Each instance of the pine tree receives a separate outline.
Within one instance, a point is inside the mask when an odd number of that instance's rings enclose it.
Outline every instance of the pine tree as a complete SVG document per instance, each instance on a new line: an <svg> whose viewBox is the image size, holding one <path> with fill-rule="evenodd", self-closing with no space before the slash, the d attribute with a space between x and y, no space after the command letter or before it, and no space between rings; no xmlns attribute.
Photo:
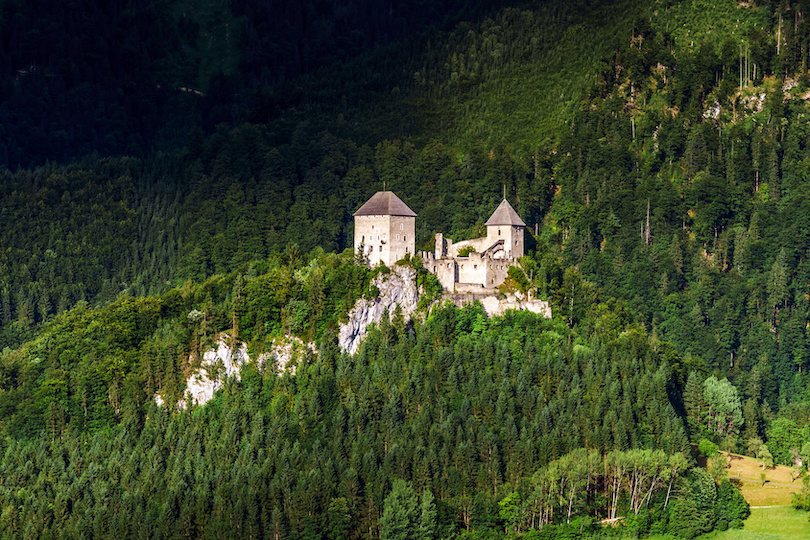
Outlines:
<svg viewBox="0 0 810 540"><path fill-rule="evenodd" d="M437 522L437 510L434 496L430 489L425 489L422 493L420 504L420 516L419 527L416 540L433 540L436 538Z"/></svg>
<svg viewBox="0 0 810 540"><path fill-rule="evenodd" d="M419 503L418 496L409 483L403 480L398 479L393 482L392 490L384 501L383 514L379 521L382 540L411 540L418 534L420 521Z"/></svg>
<svg viewBox="0 0 810 540"><path fill-rule="evenodd" d="M692 370L688 376L683 395L684 406L686 410L687 427L693 436L697 433L705 410L705 405L703 397L703 386L696 372Z"/></svg>

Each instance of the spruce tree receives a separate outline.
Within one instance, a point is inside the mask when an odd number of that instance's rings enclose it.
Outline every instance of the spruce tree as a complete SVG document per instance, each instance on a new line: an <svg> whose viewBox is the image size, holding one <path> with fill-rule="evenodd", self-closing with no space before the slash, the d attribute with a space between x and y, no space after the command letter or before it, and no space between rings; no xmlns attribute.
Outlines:
<svg viewBox="0 0 810 540"><path fill-rule="evenodd" d="M392 490L384 501L383 514L379 522L381 530L381 540L410 540L415 538L419 529L420 517L418 496L409 482L398 479L393 482Z"/></svg>

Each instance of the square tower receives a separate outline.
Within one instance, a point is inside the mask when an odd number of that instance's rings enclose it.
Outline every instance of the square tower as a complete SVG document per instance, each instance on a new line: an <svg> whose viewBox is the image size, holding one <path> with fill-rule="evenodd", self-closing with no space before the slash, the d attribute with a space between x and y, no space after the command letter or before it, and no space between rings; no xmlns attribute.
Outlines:
<svg viewBox="0 0 810 540"><path fill-rule="evenodd" d="M496 248L492 251L494 258L515 259L524 256L524 234L525 224L505 198L486 223L487 229L487 245L492 246L503 240L502 249Z"/></svg>
<svg viewBox="0 0 810 540"><path fill-rule="evenodd" d="M412 257L415 253L415 218L417 214L392 192L388 191L376 192L354 215L354 253L362 252L369 265L374 266L381 262L389 267L409 253Z"/></svg>

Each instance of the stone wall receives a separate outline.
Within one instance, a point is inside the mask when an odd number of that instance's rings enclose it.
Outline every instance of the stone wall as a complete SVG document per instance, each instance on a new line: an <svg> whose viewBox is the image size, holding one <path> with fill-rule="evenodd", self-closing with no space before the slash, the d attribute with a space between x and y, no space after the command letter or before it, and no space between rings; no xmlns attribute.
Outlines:
<svg viewBox="0 0 810 540"><path fill-rule="evenodd" d="M471 253L465 257L457 257L454 262L458 267L458 276L457 283L462 284L479 284L484 287L487 281L487 271L488 261L478 253Z"/></svg>
<svg viewBox="0 0 810 540"><path fill-rule="evenodd" d="M512 309L529 311L541 315L546 318L551 318L552 314L549 302L541 300L530 300L511 294L504 295L480 293L475 294L471 290L470 292L450 294L444 296L452 301L458 307L462 307L467 304L470 304L476 301L480 302L485 311L489 317L502 315L506 311Z"/></svg>
<svg viewBox="0 0 810 540"><path fill-rule="evenodd" d="M362 247L363 253L367 258L369 263L372 267L380 262L390 266L405 257L406 253L415 254L415 218L402 216L371 215L355 217L354 242L354 249L356 254Z"/></svg>
<svg viewBox="0 0 810 540"><path fill-rule="evenodd" d="M484 288L494 288L503 283L507 276L509 267L515 265L516 261L501 259L496 259L480 253L471 253L465 257L448 257L437 258L433 252L419 252L418 256L422 257L425 268L437 277L445 291L451 292L463 290L475 290L479 291Z"/></svg>
<svg viewBox="0 0 810 540"><path fill-rule="evenodd" d="M488 226L487 233L486 242L488 246L494 245L498 240L504 240L504 246L502 254L495 254L496 258L518 259L524 255L524 229L520 227L504 225Z"/></svg>

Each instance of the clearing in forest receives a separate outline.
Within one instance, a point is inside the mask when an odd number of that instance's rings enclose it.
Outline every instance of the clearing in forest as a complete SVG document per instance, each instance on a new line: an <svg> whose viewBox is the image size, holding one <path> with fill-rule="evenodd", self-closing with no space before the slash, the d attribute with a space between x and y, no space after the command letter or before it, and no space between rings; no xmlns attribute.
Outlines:
<svg viewBox="0 0 810 540"><path fill-rule="evenodd" d="M782 506L769 508L753 508L751 515L745 522L743 530L728 530L715 535L710 532L712 540L810 540L810 522L808 522L808 513L804 511Z"/></svg>
<svg viewBox="0 0 810 540"><path fill-rule="evenodd" d="M792 505L792 493L800 491L802 484L802 479L791 480L792 468L780 465L768 468L764 471L759 461L754 458L735 454L728 454L724 452L722 453L731 459L728 462L728 477L736 483L749 505L753 507L760 506L773 506ZM765 472L765 484L762 483L761 474Z"/></svg>

